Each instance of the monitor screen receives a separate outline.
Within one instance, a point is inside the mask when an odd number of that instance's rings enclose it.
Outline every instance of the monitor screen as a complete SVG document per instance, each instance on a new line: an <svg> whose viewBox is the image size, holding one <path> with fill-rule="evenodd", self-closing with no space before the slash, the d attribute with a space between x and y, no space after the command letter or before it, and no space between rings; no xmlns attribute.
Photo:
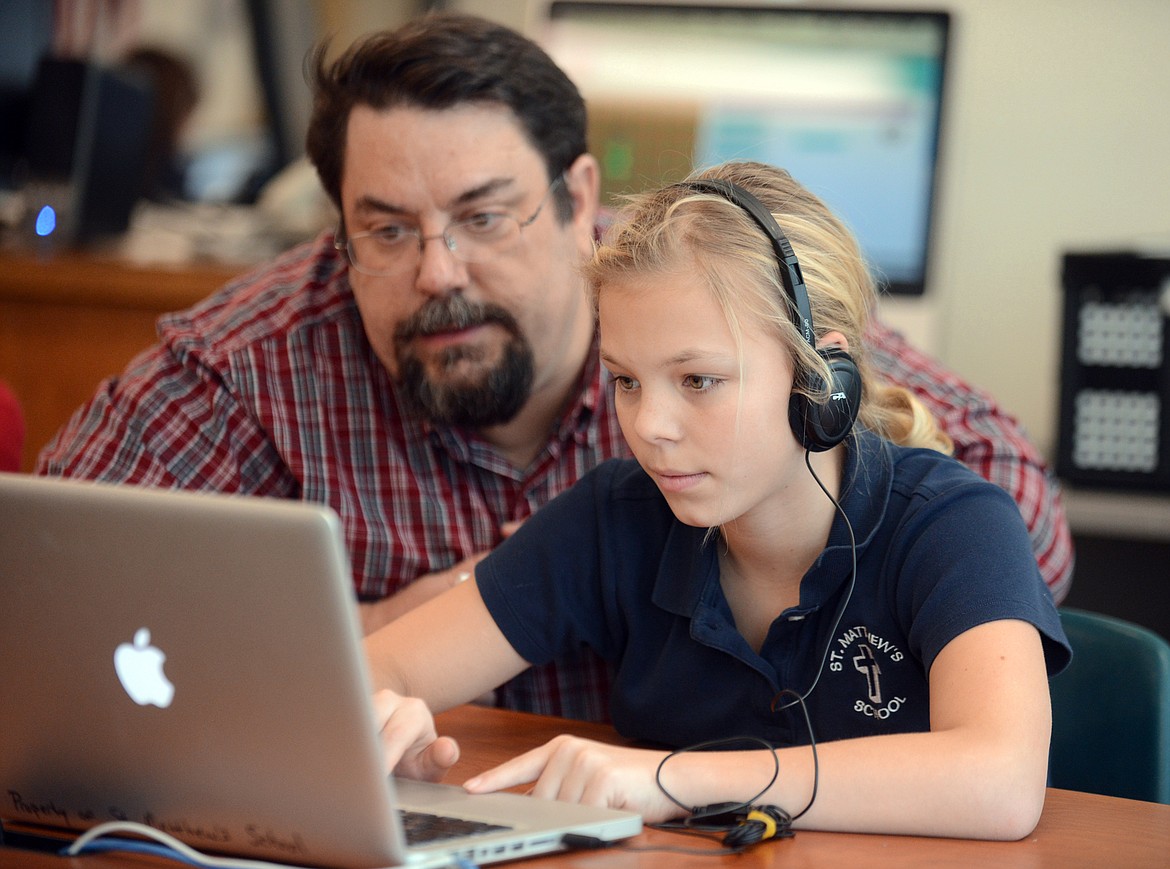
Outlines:
<svg viewBox="0 0 1170 869"><path fill-rule="evenodd" d="M610 205L615 195L681 179L692 169L732 159L756 160L783 167L845 219L856 235L881 287L891 293L920 294L925 290L934 200L945 67L950 18L947 12L802 7L580 2L557 0L550 4L539 40L579 87L590 108L589 146L603 164L603 196Z"/></svg>

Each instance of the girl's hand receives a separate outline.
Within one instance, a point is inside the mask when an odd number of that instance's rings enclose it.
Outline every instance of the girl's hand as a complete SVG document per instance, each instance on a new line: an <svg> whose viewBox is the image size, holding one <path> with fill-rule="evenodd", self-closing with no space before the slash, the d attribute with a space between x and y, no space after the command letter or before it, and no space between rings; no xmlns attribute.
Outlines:
<svg viewBox="0 0 1170 869"><path fill-rule="evenodd" d="M682 815L683 811L666 797L656 784L655 773L666 752L619 747L571 736L562 735L539 747L472 778L463 784L470 793L481 793L505 789L532 782L531 794L538 797L639 812L647 823L656 823Z"/></svg>
<svg viewBox="0 0 1170 869"><path fill-rule="evenodd" d="M380 731L388 771L407 778L437 781L459 760L459 750L457 743L449 737L439 737L435 729L433 716L424 702L416 698L404 697L388 689L375 692L373 699L376 721Z"/></svg>

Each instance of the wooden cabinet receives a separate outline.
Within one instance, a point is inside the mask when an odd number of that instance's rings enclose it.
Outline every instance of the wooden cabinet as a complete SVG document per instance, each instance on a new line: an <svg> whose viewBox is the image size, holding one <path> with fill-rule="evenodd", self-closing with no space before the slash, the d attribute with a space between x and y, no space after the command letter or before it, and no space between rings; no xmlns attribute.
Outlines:
<svg viewBox="0 0 1170 869"><path fill-rule="evenodd" d="M140 266L95 254L68 253L42 257L30 253L0 251L0 379L7 381L22 403L27 430L22 469L30 471L41 448L91 395L104 377L119 373L134 356L155 342L155 323L160 314L186 308L210 294L243 269L239 266L203 264L180 267Z"/></svg>

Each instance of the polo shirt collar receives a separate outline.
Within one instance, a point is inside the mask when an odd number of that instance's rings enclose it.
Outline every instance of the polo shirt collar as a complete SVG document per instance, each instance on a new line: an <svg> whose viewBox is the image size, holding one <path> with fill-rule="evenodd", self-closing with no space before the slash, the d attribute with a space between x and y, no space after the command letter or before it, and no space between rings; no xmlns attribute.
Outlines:
<svg viewBox="0 0 1170 869"><path fill-rule="evenodd" d="M653 593L654 604L668 612L690 618L695 616L702 604L710 607L723 598L718 583L718 534L705 541L707 529L688 526L675 520L667 535ZM874 537L886 512L893 479L890 445L869 431L859 430L856 437L848 441L840 503L852 526L859 560ZM828 544L802 580L799 610L812 611L823 605L847 581L852 564L852 546L846 524L838 513L831 527Z"/></svg>
<svg viewBox="0 0 1170 869"><path fill-rule="evenodd" d="M861 561L881 525L888 507L893 479L893 462L889 442L864 429L858 429L857 437L848 440L842 488L839 501L853 531L853 542L850 538L849 528L838 512L831 527L828 544L810 568L801 584L799 610L807 612L815 610L831 599L848 578L853 565L853 548L855 542L857 562Z"/></svg>

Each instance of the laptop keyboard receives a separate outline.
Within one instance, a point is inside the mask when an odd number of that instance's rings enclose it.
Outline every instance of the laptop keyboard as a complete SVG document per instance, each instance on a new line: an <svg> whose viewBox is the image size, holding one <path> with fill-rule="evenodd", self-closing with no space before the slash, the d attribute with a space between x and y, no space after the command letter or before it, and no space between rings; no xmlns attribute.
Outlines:
<svg viewBox="0 0 1170 869"><path fill-rule="evenodd" d="M400 814L408 845L416 846L454 838L477 835L511 829L506 826L462 818L446 817L413 810L401 810Z"/></svg>

